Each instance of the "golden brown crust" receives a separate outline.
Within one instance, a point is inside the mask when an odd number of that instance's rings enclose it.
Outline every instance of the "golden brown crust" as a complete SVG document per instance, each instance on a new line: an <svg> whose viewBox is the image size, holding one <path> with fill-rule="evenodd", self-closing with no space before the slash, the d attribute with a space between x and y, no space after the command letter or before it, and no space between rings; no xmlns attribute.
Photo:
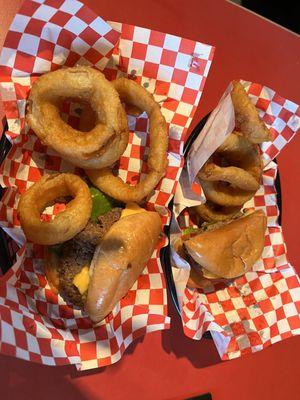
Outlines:
<svg viewBox="0 0 300 400"><path fill-rule="evenodd" d="M193 207L192 208L199 216L203 221L208 222L221 222L229 220L237 216L240 212L241 207L239 206L231 207L219 206L207 200L206 203Z"/></svg>
<svg viewBox="0 0 300 400"><path fill-rule="evenodd" d="M124 78L120 78L112 82L120 96L121 100L139 108L146 112L149 118L149 122L150 146L147 163L148 167L148 172L144 180L132 186L122 181L120 177L114 176L110 168L106 168L98 170L90 170L86 172L93 184L108 195L122 202L139 202L151 193L165 174L168 162L167 158L168 138L166 121L161 112L159 106L155 101L152 95L143 87L131 80Z"/></svg>
<svg viewBox="0 0 300 400"><path fill-rule="evenodd" d="M231 96L235 112L236 126L252 143L260 143L272 140L271 133L266 126L259 116L256 108L250 99L240 82L236 81L233 81L233 89L231 93Z"/></svg>
<svg viewBox="0 0 300 400"><path fill-rule="evenodd" d="M46 245L50 245L64 242L72 238L84 228L90 218L92 206L91 194L87 185L79 176L68 173L45 175L25 192L21 196L18 206L18 214L22 228L27 238L35 243ZM72 196L73 198L66 206L65 210L61 211L52 221L48 222L40 220L40 215L47 205L56 199L65 196Z"/></svg>
<svg viewBox="0 0 300 400"><path fill-rule="evenodd" d="M65 159L82 168L99 168L111 165L123 154L119 152L125 146L116 146L116 139L124 141L125 130L128 134L128 126L124 124L126 116L121 104L118 94L114 88L101 72L90 67L74 67L61 69L44 74L36 80L31 89L28 101L28 112L26 118L29 125L42 142L56 151ZM62 98L71 98L90 103L96 115L96 125L86 132L74 129L61 119L59 108ZM109 148L111 156L103 159L103 151ZM123 138L120 137L123 132Z"/></svg>
<svg viewBox="0 0 300 400"><path fill-rule="evenodd" d="M161 220L159 214L155 212L144 212L136 214L129 215L116 222L104 237L96 250L91 264L90 271L91 277L88 290L86 305L86 310L93 321L97 323L104 319L107 314L111 311L117 303L129 290L142 272L145 266L152 254L156 246L161 230Z"/></svg>
<svg viewBox="0 0 300 400"><path fill-rule="evenodd" d="M261 255L264 247L266 224L267 220L265 214L260 210L235 220L220 227L214 230L204 232L184 242L185 247L190 256L200 265L212 273L218 276L229 279L239 276L250 270Z"/></svg>
<svg viewBox="0 0 300 400"><path fill-rule="evenodd" d="M232 207L242 206L247 201L252 198L259 187L262 173L262 166L259 149L258 145L251 143L239 133L234 131L216 151L204 165L197 175L199 179L205 194L206 198L212 202L221 206Z"/></svg>

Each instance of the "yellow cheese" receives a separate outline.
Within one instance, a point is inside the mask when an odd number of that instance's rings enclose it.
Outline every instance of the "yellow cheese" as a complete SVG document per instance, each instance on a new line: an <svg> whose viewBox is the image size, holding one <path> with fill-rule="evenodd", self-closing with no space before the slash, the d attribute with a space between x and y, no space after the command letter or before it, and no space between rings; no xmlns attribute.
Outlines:
<svg viewBox="0 0 300 400"><path fill-rule="evenodd" d="M137 214L142 212L146 212L146 210L138 206L139 205L133 202L131 202L126 204L126 208L122 210L121 217L119 218L123 218L130 215Z"/></svg>
<svg viewBox="0 0 300 400"><path fill-rule="evenodd" d="M81 295L87 291L89 283L89 268L90 267L86 266L82 268L82 269L79 273L75 275L73 279L73 283L78 289Z"/></svg>
<svg viewBox="0 0 300 400"><path fill-rule="evenodd" d="M202 272L204 277L208 279L222 279L222 278L211 272L204 268L202 268Z"/></svg>

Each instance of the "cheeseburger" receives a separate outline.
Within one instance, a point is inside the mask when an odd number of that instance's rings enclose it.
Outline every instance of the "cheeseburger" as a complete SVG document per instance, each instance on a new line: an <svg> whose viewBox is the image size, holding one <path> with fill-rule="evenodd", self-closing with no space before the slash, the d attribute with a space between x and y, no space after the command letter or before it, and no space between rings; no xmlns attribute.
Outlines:
<svg viewBox="0 0 300 400"><path fill-rule="evenodd" d="M185 241L177 242L176 249L182 257L189 261L191 268L188 286L194 288L206 288L212 284L232 279L240 276L251 270L254 264L261 256L264 246L266 226L267 222L265 214L260 210L230 221L202 225L194 236Z"/></svg>
<svg viewBox="0 0 300 400"><path fill-rule="evenodd" d="M161 220L158 213L147 211L132 203L127 205L125 209L115 208L98 217L96 222L89 221L86 227L72 239L62 244L58 249L49 247L46 254L45 267L46 275L52 290L61 295L64 299L85 310L94 322L98 322L102 320L109 314L120 299L125 296L143 270L154 250L161 231Z"/></svg>
<svg viewBox="0 0 300 400"><path fill-rule="evenodd" d="M104 319L112 310L119 300L127 293L144 269L155 248L161 232L161 219L158 213L142 209L135 203L128 203L125 208L120 207L114 200L106 196L96 188L90 187L79 176L67 173L45 175L22 194L18 206L18 213L21 225L27 238L35 243L45 245L45 273L50 286L55 293L61 295L65 301L70 302L75 306L85 310L93 322L97 323ZM65 208L50 221L46 221L41 218L41 213L47 206L58 202L65 203Z"/></svg>

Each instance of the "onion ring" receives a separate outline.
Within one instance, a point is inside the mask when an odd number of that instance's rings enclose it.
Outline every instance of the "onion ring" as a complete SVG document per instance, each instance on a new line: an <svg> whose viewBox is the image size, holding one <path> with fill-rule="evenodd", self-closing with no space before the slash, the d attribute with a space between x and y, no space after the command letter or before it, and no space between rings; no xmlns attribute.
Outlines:
<svg viewBox="0 0 300 400"><path fill-rule="evenodd" d="M233 218L238 214L239 214L241 208L240 206L232 207L228 207L220 206L216 205L209 201L206 201L206 203L193 207L192 206L192 210L196 212L201 219L206 222L222 222L227 220L231 220Z"/></svg>
<svg viewBox="0 0 300 400"><path fill-rule="evenodd" d="M240 82L236 81L233 81L233 89L231 93L231 98L233 103L235 114L236 126L247 138L250 142L255 143L260 143L272 140L271 132L268 129L265 124L259 116L256 108L250 99Z"/></svg>
<svg viewBox="0 0 300 400"><path fill-rule="evenodd" d="M138 116L143 113L142 112L142 111L138 108L129 104L127 106L127 103L125 109L127 114L132 115L137 117Z"/></svg>
<svg viewBox="0 0 300 400"><path fill-rule="evenodd" d="M211 201L217 204L224 206L241 206L253 197L256 191L246 191L242 189L229 187L220 187L217 182L212 182L201 180L200 181L203 189L205 193L206 198Z"/></svg>
<svg viewBox="0 0 300 400"><path fill-rule="evenodd" d="M227 167L220 167L212 162L207 162L199 175L199 177L208 181L224 181L237 186L241 189L255 191L259 188L259 182L250 174L246 171L240 168L231 166Z"/></svg>
<svg viewBox="0 0 300 400"><path fill-rule="evenodd" d="M81 167L88 168L99 168L110 165L118 159L122 153L118 153L124 146L117 145L117 140L124 142L124 131L128 131L128 127L124 125L124 111L117 92L102 73L90 67L74 67L72 68L60 69L40 76L33 85L30 93L27 117L27 122L42 142L55 150L64 158ZM96 115L96 126L89 131L84 133L73 128L61 119L59 109L61 102L65 98L75 98L90 104ZM106 147L111 147L110 156L103 161L102 157L108 149Z"/></svg>
<svg viewBox="0 0 300 400"><path fill-rule="evenodd" d="M111 165L120 158L120 157L124 152L127 146L129 138L129 132L126 115L123 109L122 105L120 105L121 110L119 115L121 129L120 134L116 137L112 138L103 148L96 152L90 154L91 158L84 160L79 160L72 156L68 157L68 161L82 168L87 169L103 168ZM88 119L89 115L92 117L92 115L88 113L80 122L80 127L84 130L84 126L88 126L92 123Z"/></svg>
<svg viewBox="0 0 300 400"><path fill-rule="evenodd" d="M259 188L262 171L262 167L258 145L251 143L243 136L237 132L233 132L217 150L198 173L199 179L207 199L221 206L240 206L250 199ZM229 185L225 186L223 182L227 182Z"/></svg>
<svg viewBox="0 0 300 400"><path fill-rule="evenodd" d="M147 163L148 167L148 173L144 180L139 182L136 186L132 186L122 181L120 177L114 176L111 169L107 168L96 170L88 170L86 172L92 183L102 191L112 197L123 202L139 202L151 192L165 174L168 162L167 157L168 138L166 121L161 112L159 106L155 101L152 95L143 87L132 80L124 78L120 78L112 82L119 95L121 100L146 112L149 118L150 127L149 131L150 137L150 146Z"/></svg>
<svg viewBox="0 0 300 400"><path fill-rule="evenodd" d="M72 238L85 227L91 215L92 201L89 189L87 185L79 176L68 173L44 175L39 181L34 184L25 192L21 196L18 206L18 214L23 231L28 239L38 244L51 245L64 242ZM59 213L52 221L48 222L40 220L40 215L46 206L58 198L67 196L70 195L74 198L66 205L66 209Z"/></svg>

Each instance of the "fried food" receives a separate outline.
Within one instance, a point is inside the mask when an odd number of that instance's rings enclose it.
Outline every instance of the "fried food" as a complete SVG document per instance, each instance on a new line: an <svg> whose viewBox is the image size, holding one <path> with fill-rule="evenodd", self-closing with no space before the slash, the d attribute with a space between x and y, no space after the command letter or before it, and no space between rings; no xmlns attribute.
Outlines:
<svg viewBox="0 0 300 400"><path fill-rule="evenodd" d="M100 322L114 307L119 300L127 293L144 269L155 248L161 232L161 219L158 213L154 212L147 211L134 214L132 214L120 219L110 229L96 249L91 265L91 278L89 283L86 303L85 308L93 322Z"/></svg>
<svg viewBox="0 0 300 400"><path fill-rule="evenodd" d="M127 114L135 116L139 116L142 112L139 108L129 104L127 104L125 108L125 109L127 113Z"/></svg>
<svg viewBox="0 0 300 400"><path fill-rule="evenodd" d="M119 135L108 141L107 145L98 151L93 154L90 154L91 158L88 158L84 160L79 160L75 157L71 156L68 157L68 161L82 168L87 169L101 168L112 165L116 161L117 161L124 152L128 144L129 136L129 132L126 115L121 105L122 111L120 115L121 130ZM86 116L81 123L82 127L90 123Z"/></svg>
<svg viewBox="0 0 300 400"><path fill-rule="evenodd" d="M267 225L267 219L263 211L259 210L247 215L229 222L220 225L220 223L215 224L215 229L211 229L201 232L195 236L184 242L185 249L197 264L196 272L200 267L204 276L210 277L209 272L212 278L221 278L232 279L242 275L251 270L254 264L260 257L264 248L265 238L265 233Z"/></svg>
<svg viewBox="0 0 300 400"><path fill-rule="evenodd" d="M266 126L259 116L256 108L248 96L240 82L236 81L233 81L233 89L231 93L231 98L233 103L235 114L236 126L245 136L250 142L255 143L260 143L272 140L271 133Z"/></svg>
<svg viewBox="0 0 300 400"><path fill-rule="evenodd" d="M79 167L88 168L100 168L111 165L117 160L126 148L129 134L126 115L119 98L118 93L102 73L90 67L75 67L56 70L40 76L31 88L28 105L27 122L42 142L58 152L61 156ZM86 132L76 130L61 119L59 107L65 98L78 100L85 103L89 103L95 115L94 120L96 125Z"/></svg>
<svg viewBox="0 0 300 400"><path fill-rule="evenodd" d="M89 103L83 103L81 104L80 113L79 130L82 132L88 132L94 128L96 124L97 118L96 114L92 108Z"/></svg>
<svg viewBox="0 0 300 400"><path fill-rule="evenodd" d="M201 219L206 222L222 222L233 218L239 214L241 208L240 206L226 207L217 205L207 200L206 203L193 207L192 206L192 210L196 212Z"/></svg>
<svg viewBox="0 0 300 400"><path fill-rule="evenodd" d="M124 78L120 78L112 82L122 101L131 105L147 113L149 120L150 147L147 161L148 173L144 180L140 181L134 187L122 181L120 177L114 176L110 168L105 168L98 170L87 170L86 172L93 184L105 193L117 200L124 202L139 202L151 193L163 176L165 175L168 162L167 157L168 138L166 121L161 112L159 106L155 101L152 95L143 87L132 80Z"/></svg>
<svg viewBox="0 0 300 400"><path fill-rule="evenodd" d="M45 271L50 286L55 293L59 293L65 300L86 311L93 322L97 323L104 319L127 293L144 269L155 248L161 232L161 219L158 213L144 210L134 204L129 204L122 212L120 208L115 208L100 216L97 223L89 221L87 226L71 240L61 246L58 254L50 247L46 250Z"/></svg>
<svg viewBox="0 0 300 400"><path fill-rule="evenodd" d="M230 183L230 184L238 187L241 189L255 191L259 188L259 182L249 173L241 168L232 166L224 167L219 166L213 162L207 162L199 175L199 178L214 182L217 181L222 181Z"/></svg>
<svg viewBox="0 0 300 400"><path fill-rule="evenodd" d="M23 231L28 239L38 244L51 245L61 243L72 238L84 228L90 218L92 207L92 201L90 192L88 186L79 176L68 173L44 175L39 181L34 184L25 192L21 196L18 206L18 214ZM66 209L61 211L51 222L41 221L41 214L44 209L56 199L68 196L72 196L72 200L66 204Z"/></svg>
<svg viewBox="0 0 300 400"><path fill-rule="evenodd" d="M234 131L216 151L204 165L197 175L199 179L207 199L218 205L229 207L241 206L253 196L260 186L262 167L258 145L251 143L243 136L238 132Z"/></svg>
<svg viewBox="0 0 300 400"><path fill-rule="evenodd" d="M259 148L257 144L266 141L271 140L271 134L259 116L255 107L250 100L242 85L237 81L233 81L233 88L231 95L235 113L236 127L239 131L233 131L199 171L198 176L208 202L199 206L193 208L204 221L224 221L229 219L236 215L243 204L252 198L259 187L262 173L262 165Z"/></svg>
<svg viewBox="0 0 300 400"><path fill-rule="evenodd" d="M120 219L122 208L115 208L100 216L96 221L89 221L82 231L75 236L70 240L61 244L57 251L50 247L46 248L45 270L48 281L54 288L54 292L59 292L63 299L80 308L84 307L89 279L89 267L95 251L96 247L115 222Z"/></svg>
<svg viewBox="0 0 300 400"><path fill-rule="evenodd" d="M217 204L225 206L241 206L248 201L254 196L255 192L251 191L247 191L242 189L237 188L233 188L229 186L223 186L225 187L220 186L218 182L211 182L202 180L201 184L204 191L207 199Z"/></svg>

